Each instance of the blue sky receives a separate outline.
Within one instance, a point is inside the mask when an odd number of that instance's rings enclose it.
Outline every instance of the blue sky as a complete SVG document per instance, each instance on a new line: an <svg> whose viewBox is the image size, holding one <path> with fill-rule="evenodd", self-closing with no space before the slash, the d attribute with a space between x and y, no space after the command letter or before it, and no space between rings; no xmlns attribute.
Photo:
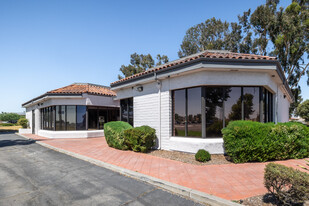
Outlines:
<svg viewBox="0 0 309 206"><path fill-rule="evenodd" d="M74 0L32 1L34 0L20 1L16 0L0 1L0 73L1 86L0 93L0 112L22 112L21 104L50 90L65 86L74 82L86 82L107 85L116 80L121 64L129 64L130 56L134 52L153 55L160 54L168 55L171 61L178 58L177 53L183 38L187 29L194 25L202 22L209 18L214 17L229 21L236 21L237 15L250 8L254 9L266 1L262 0L250 1L246 0L206 1L132 1ZM304 79L301 83L304 98L309 100L309 92ZM291 1L285 0L281 4L285 7Z"/></svg>

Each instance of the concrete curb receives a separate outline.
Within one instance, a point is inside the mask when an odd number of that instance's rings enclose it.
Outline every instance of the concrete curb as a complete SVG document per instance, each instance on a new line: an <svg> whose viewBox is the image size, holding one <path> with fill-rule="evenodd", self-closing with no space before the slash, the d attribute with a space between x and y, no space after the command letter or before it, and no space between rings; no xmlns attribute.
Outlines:
<svg viewBox="0 0 309 206"><path fill-rule="evenodd" d="M42 142L36 140L36 143L40 145L64 154L86 161L113 171L132 178L148 183L166 190L179 195L189 198L193 200L214 206L239 206L240 204L230 201L208 194L186 187L182 186L163 180L150 176L146 175L130 170L114 165L107 163L88 157L72 152L52 146ZM22 137L28 139L32 139L17 133L16 134Z"/></svg>

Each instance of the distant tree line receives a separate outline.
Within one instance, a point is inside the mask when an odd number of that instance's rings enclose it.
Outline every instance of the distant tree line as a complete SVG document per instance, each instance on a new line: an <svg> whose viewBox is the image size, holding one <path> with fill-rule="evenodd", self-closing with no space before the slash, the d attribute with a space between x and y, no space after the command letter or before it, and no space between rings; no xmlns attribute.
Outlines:
<svg viewBox="0 0 309 206"><path fill-rule="evenodd" d="M16 113L6 113L4 112L0 113L0 121L15 121L19 120L19 119L24 116L22 116Z"/></svg>

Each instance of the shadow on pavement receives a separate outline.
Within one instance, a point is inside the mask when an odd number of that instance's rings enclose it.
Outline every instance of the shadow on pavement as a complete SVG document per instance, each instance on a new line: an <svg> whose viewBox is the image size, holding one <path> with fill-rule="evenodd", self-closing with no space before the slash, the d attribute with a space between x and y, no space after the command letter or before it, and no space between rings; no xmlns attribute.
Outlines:
<svg viewBox="0 0 309 206"><path fill-rule="evenodd" d="M13 134L18 132L18 130L9 130L1 129L0 127L0 135L3 134Z"/></svg>
<svg viewBox="0 0 309 206"><path fill-rule="evenodd" d="M13 140L0 140L0 148L3 147L10 146L23 145L27 145L35 143L35 140L28 140L17 139Z"/></svg>

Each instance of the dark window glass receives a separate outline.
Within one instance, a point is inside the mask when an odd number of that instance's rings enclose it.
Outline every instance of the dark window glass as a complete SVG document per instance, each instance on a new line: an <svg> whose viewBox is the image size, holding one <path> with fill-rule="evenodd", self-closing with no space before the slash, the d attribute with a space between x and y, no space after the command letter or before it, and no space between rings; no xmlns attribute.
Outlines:
<svg viewBox="0 0 309 206"><path fill-rule="evenodd" d="M66 130L76 130L76 106L66 106Z"/></svg>
<svg viewBox="0 0 309 206"><path fill-rule="evenodd" d="M186 136L185 132L186 124L186 98L185 93L186 95L186 90L184 89L182 90L178 90L174 91L173 98L174 106L173 104L174 112L174 135L177 136Z"/></svg>
<svg viewBox="0 0 309 206"><path fill-rule="evenodd" d="M77 106L77 110L76 117L77 120L76 125L76 129L79 130L86 130L86 106Z"/></svg>
<svg viewBox="0 0 309 206"><path fill-rule="evenodd" d="M187 116L188 122L187 124L188 132L187 136L194 137L202 137L202 125L201 120L202 122L201 111L201 87L199 87L195 88L187 89Z"/></svg>
<svg viewBox="0 0 309 206"><path fill-rule="evenodd" d="M207 87L206 90L206 137L208 138L217 137L222 137L221 130L223 127L223 110L224 88L222 87Z"/></svg>
<svg viewBox="0 0 309 206"><path fill-rule="evenodd" d="M104 125L107 121L107 112L109 111L105 110L99 110L99 114L98 119L99 129L104 129Z"/></svg>
<svg viewBox="0 0 309 206"><path fill-rule="evenodd" d="M112 109L108 111L108 120L106 121L119 121L119 109Z"/></svg>
<svg viewBox="0 0 309 206"><path fill-rule="evenodd" d="M88 129L98 129L98 110L96 109L88 109Z"/></svg>
<svg viewBox="0 0 309 206"><path fill-rule="evenodd" d="M126 99L122 99L120 102L121 117L121 121L123 121L127 122L133 126L133 119L134 115L133 106L133 98L130 98Z"/></svg>
<svg viewBox="0 0 309 206"><path fill-rule="evenodd" d="M59 131L65 130L65 106L56 106L56 130Z"/></svg>
<svg viewBox="0 0 309 206"><path fill-rule="evenodd" d="M225 122L225 126L227 126L229 122L230 121L237 120L241 120L242 118L242 113L241 94L241 87L227 87L225 88L224 97L224 104Z"/></svg>
<svg viewBox="0 0 309 206"><path fill-rule="evenodd" d="M260 105L261 103L260 107L261 109L260 113L261 117L261 122L265 122L265 103L264 99L265 93L265 88L261 88L261 98Z"/></svg>
<svg viewBox="0 0 309 206"><path fill-rule="evenodd" d="M273 120L273 96L271 92L268 92L268 118L269 122L272 122Z"/></svg>
<svg viewBox="0 0 309 206"><path fill-rule="evenodd" d="M129 98L128 101L128 109L129 107L128 116L129 118L128 123L132 125L133 127L133 98Z"/></svg>
<svg viewBox="0 0 309 206"><path fill-rule="evenodd" d="M54 130L55 128L55 107L53 107L55 106L51 107L51 129Z"/></svg>
<svg viewBox="0 0 309 206"><path fill-rule="evenodd" d="M129 122L128 121L128 99L123 99L120 101L121 111L121 121Z"/></svg>
<svg viewBox="0 0 309 206"><path fill-rule="evenodd" d="M259 91L259 87L244 87L243 90L243 95L244 113L244 118L245 120L260 121L259 110L259 95L260 97Z"/></svg>

